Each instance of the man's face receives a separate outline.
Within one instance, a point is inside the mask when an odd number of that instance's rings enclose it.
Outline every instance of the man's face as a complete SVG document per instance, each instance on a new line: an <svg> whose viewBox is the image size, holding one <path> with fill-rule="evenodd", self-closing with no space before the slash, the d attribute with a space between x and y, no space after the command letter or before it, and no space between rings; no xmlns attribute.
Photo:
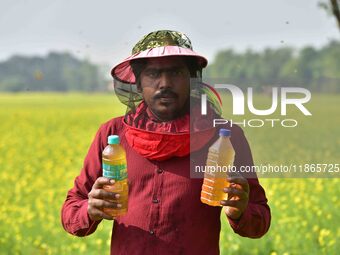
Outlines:
<svg viewBox="0 0 340 255"><path fill-rule="evenodd" d="M189 99L190 89L190 73L186 64L183 59L184 58L173 56L175 57L165 57L148 59L147 63L140 75L140 88L142 92L142 95L146 103L150 108L153 113L157 115L157 117L164 121L174 119L185 111Z"/></svg>

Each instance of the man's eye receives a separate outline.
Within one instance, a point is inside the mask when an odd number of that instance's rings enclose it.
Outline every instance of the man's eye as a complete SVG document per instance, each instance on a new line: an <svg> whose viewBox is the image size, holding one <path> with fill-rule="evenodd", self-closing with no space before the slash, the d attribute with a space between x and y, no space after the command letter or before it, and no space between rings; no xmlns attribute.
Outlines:
<svg viewBox="0 0 340 255"><path fill-rule="evenodd" d="M175 76L179 76L183 75L183 71L179 69L175 70L177 69L173 70L172 69L171 75Z"/></svg>
<svg viewBox="0 0 340 255"><path fill-rule="evenodd" d="M147 76L151 78L155 78L159 77L159 72L155 71L148 71L147 74Z"/></svg>

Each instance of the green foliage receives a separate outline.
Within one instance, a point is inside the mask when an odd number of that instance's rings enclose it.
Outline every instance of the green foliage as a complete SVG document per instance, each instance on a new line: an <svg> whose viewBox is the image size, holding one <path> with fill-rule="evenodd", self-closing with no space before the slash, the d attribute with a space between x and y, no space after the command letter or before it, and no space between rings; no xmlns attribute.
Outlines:
<svg viewBox="0 0 340 255"><path fill-rule="evenodd" d="M105 83L102 78L99 77L98 68L97 66L85 60L82 61L75 58L71 55L67 53L50 53L45 58L39 57L29 57L15 56L4 62L0 63L0 91L76 91L88 91L105 90Z"/></svg>
<svg viewBox="0 0 340 255"><path fill-rule="evenodd" d="M266 49L262 52L254 52L249 50L244 53L236 53L231 50L226 50L218 52L214 61L210 64L205 72L205 77L210 78L223 78L223 81L237 85L241 87L247 87L251 86L260 91L267 86L292 86L305 87L315 91L328 92L340 92L340 42L332 40L329 44L320 49L316 49L312 47L306 47L296 52L292 48L286 47L275 49Z"/></svg>
<svg viewBox="0 0 340 255"><path fill-rule="evenodd" d="M204 78L221 78L221 82L228 82L243 87L253 86L258 92L273 86L292 86L305 87L318 92L340 92L340 41L332 41L321 49L316 49L312 47L306 47L298 51L288 47L284 47L276 49L266 49L260 53L249 50L243 53L238 53L230 49L219 51L214 60L204 71ZM85 60L81 61L66 53L50 53L46 58L15 56L4 62L0 63L0 91L102 91L107 89L105 79L99 75L99 67Z"/></svg>

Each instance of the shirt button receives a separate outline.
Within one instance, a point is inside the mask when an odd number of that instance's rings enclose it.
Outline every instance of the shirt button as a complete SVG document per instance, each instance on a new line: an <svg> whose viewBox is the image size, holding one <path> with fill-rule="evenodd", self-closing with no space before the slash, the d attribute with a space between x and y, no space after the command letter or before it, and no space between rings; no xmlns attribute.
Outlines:
<svg viewBox="0 0 340 255"><path fill-rule="evenodd" d="M159 203L159 200L157 199L153 199L152 202L155 203Z"/></svg>
<svg viewBox="0 0 340 255"><path fill-rule="evenodd" d="M157 173L159 173L159 174L163 173L163 170L159 168L158 170L157 168Z"/></svg>
<svg viewBox="0 0 340 255"><path fill-rule="evenodd" d="M150 235L154 235L154 231L152 230L149 231Z"/></svg>

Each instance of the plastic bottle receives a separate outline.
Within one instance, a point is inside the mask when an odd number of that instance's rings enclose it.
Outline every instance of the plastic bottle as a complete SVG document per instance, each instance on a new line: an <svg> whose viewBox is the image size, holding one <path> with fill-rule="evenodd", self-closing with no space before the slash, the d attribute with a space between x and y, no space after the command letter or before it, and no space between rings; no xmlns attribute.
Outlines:
<svg viewBox="0 0 340 255"><path fill-rule="evenodd" d="M126 154L124 148L120 145L120 141L119 136L115 135L110 135L108 138L108 144L105 148L102 153L102 164L103 176L115 180L115 183L111 185L104 185L103 189L107 191L120 194L120 197L111 201L113 202L121 204L121 208L103 208L103 212L113 217L124 215L128 209L128 184L127 173Z"/></svg>
<svg viewBox="0 0 340 255"><path fill-rule="evenodd" d="M235 152L232 145L230 141L231 131L227 129L220 129L219 134L220 137L217 140L209 149L205 171L204 179L202 187L201 196L201 202L213 206L221 206L219 201L228 199L228 194L223 191L223 188L227 187L230 185L226 178L227 178L228 171L233 165L234 160ZM215 171L208 171L209 169Z"/></svg>

